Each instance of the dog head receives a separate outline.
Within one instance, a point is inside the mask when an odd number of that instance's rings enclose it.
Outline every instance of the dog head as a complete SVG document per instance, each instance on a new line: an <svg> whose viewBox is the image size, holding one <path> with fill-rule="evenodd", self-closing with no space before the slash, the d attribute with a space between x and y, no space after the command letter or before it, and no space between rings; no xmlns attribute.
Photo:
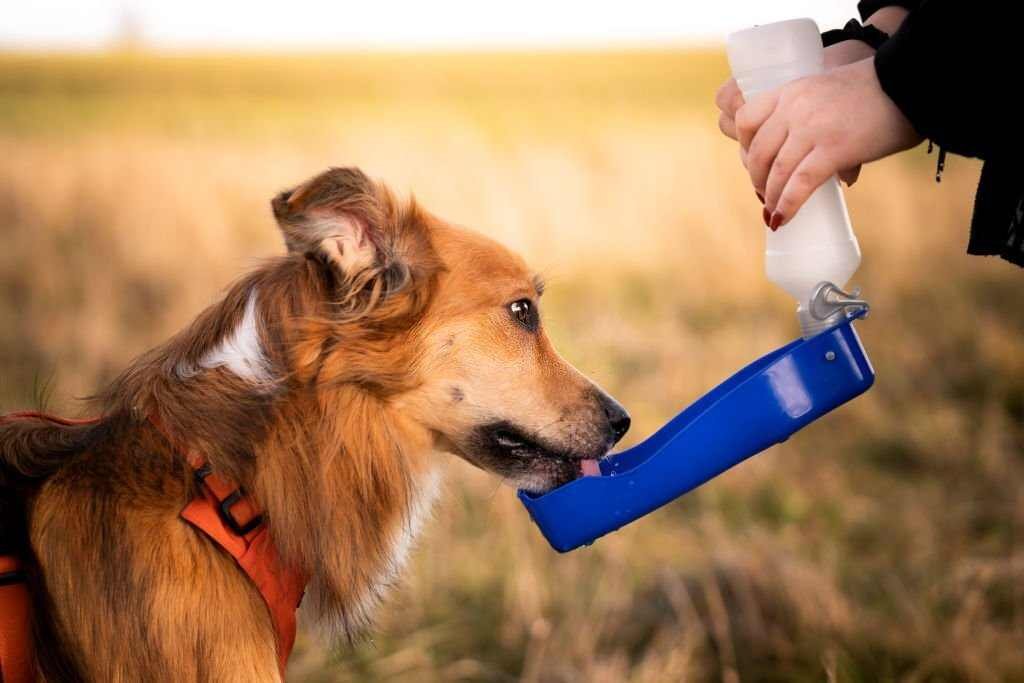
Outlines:
<svg viewBox="0 0 1024 683"><path fill-rule="evenodd" d="M358 383L430 433L433 444L534 493L545 491L579 477L586 462L602 458L629 428L630 417L618 403L558 355L545 333L541 313L542 283L518 256L482 235L447 224L419 209L414 202L400 203L385 188L354 169L333 169L274 199L273 208L290 250L312 256L323 268L334 305L324 317L331 339L331 361L318 366L319 381ZM323 344L305 355L323 355Z"/></svg>

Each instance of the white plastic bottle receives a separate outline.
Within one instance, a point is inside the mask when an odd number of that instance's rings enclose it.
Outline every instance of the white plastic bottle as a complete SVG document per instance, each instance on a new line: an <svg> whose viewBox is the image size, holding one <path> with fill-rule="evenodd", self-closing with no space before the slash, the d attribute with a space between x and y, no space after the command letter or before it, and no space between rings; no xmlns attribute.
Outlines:
<svg viewBox="0 0 1024 683"><path fill-rule="evenodd" d="M860 265L861 253L850 223L844 199L836 177L832 177L817 189L789 222L775 232L766 229L765 269L768 279L781 287L797 300L799 319L804 338L813 336L829 325L810 314L810 300L820 282L830 282L842 289ZM818 26L812 19L795 19L747 29L728 35L727 54L732 72L746 101L790 81L824 72L824 54Z"/></svg>

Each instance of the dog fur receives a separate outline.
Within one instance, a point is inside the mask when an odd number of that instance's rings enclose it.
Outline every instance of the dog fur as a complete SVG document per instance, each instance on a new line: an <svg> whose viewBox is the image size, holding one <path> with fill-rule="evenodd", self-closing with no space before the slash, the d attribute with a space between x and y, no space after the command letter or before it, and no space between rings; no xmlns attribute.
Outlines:
<svg viewBox="0 0 1024 683"><path fill-rule="evenodd" d="M354 169L335 168L275 197L271 205L289 251L246 275L182 332L132 363L96 400L103 419L92 425L60 426L37 419L0 423L0 491L10 508L4 514L24 530L35 604L34 642L44 681L279 681L273 628L262 598L230 558L179 518L179 511L197 493L185 458L147 418L156 417L171 440L202 453L215 471L245 487L263 512L282 560L311 577L304 610L336 636L351 637L366 627L385 590L398 578L411 545L440 489L440 461L451 452L522 487L541 492L578 476L581 460L602 457L629 425L621 407L554 353L536 316L541 284L518 257L481 235L451 226Z"/></svg>

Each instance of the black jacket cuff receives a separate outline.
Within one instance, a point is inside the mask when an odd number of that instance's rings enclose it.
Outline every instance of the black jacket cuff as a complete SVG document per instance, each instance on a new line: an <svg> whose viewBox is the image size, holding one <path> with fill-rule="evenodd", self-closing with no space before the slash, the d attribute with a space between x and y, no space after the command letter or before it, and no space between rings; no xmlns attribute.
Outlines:
<svg viewBox="0 0 1024 683"><path fill-rule="evenodd" d="M986 92L995 59L990 44L998 45L1001 39L970 16L957 16L957 3L931 0L909 15L895 34L878 49L874 62L880 85L919 133L951 152L965 156L986 158L1003 146L997 142L994 117L986 116L987 104L993 101L993 92ZM948 28L958 26L958 33L952 36Z"/></svg>

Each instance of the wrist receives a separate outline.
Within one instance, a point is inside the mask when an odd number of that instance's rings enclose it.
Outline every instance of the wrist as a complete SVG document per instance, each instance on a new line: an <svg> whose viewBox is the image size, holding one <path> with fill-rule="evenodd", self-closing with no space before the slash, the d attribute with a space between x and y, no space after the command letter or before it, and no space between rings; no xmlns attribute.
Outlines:
<svg viewBox="0 0 1024 683"><path fill-rule="evenodd" d="M837 43L825 48L825 66L827 70L866 59L874 56L875 50L865 42L851 39Z"/></svg>
<svg viewBox="0 0 1024 683"><path fill-rule="evenodd" d="M867 59L852 66L866 88L862 92L863 101L869 103L874 114L872 126L872 142L875 148L864 161L872 161L904 150L914 146L920 142L920 137L900 109L886 93L879 79L875 66L874 59Z"/></svg>
<svg viewBox="0 0 1024 683"><path fill-rule="evenodd" d="M891 35L898 30L909 13L905 7L897 6L887 6L880 9L870 15L864 22L865 25L871 25L888 34Z"/></svg>

